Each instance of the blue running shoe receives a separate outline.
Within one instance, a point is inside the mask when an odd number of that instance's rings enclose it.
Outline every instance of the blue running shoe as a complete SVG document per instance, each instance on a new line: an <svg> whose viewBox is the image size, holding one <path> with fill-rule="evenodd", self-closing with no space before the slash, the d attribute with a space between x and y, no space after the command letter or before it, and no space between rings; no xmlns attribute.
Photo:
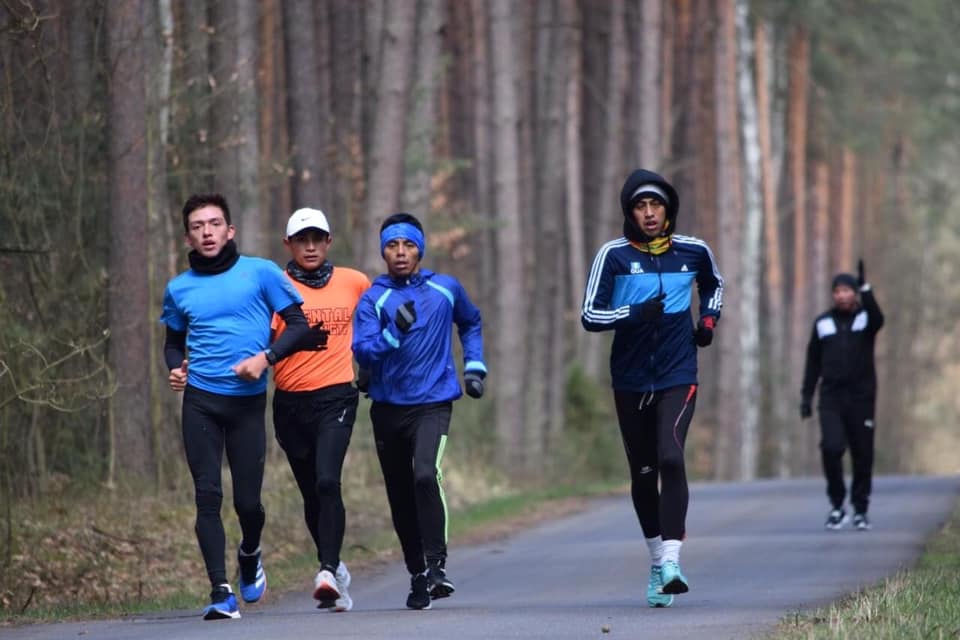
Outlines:
<svg viewBox="0 0 960 640"><path fill-rule="evenodd" d="M265 591L267 583L261 560L261 551L259 546L254 553L248 555L243 552L241 547L238 551L238 562L240 570L239 584L241 596L246 603L253 603L258 601Z"/></svg>
<svg viewBox="0 0 960 640"><path fill-rule="evenodd" d="M202 616L204 620L237 619L241 618L236 598L229 584L221 584L213 589L211 593L211 604L204 608Z"/></svg>
<svg viewBox="0 0 960 640"><path fill-rule="evenodd" d="M656 565L651 565L651 569L647 593L647 601L649 606L655 608L663 608L670 607L673 603L674 596L669 594L662 593L663 580L662 579L661 567Z"/></svg>
<svg viewBox="0 0 960 640"><path fill-rule="evenodd" d="M661 577L663 585L660 591L664 594L680 594L688 592L689 588L687 579L682 573L679 564L675 561L669 560L664 562L661 568Z"/></svg>

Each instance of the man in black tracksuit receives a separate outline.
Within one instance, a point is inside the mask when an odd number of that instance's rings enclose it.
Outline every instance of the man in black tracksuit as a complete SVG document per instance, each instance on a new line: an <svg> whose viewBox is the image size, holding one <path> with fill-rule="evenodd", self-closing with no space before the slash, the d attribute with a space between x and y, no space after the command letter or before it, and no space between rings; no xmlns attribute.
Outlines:
<svg viewBox="0 0 960 640"><path fill-rule="evenodd" d="M867 515L871 486L874 445L874 423L877 382L874 361L874 347L876 335L883 326L884 317L865 278L862 259L858 264L858 277L843 272L834 277L832 288L833 307L816 318L808 347L802 390L800 412L803 419L812 416L812 400L817 383L821 379L818 411L820 416L822 463L827 482L827 491L832 507L824 526L829 529L840 529L847 520L847 514L843 507L846 492L843 476L843 455L849 444L853 463L853 478L850 492L854 515L853 524L859 530L868 530L870 525ZM857 289L860 293L861 303L857 302Z"/></svg>

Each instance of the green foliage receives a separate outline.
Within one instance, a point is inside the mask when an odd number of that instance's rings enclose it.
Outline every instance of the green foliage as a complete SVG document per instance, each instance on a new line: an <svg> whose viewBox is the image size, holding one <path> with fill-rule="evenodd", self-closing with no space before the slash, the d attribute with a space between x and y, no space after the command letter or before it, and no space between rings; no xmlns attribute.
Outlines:
<svg viewBox="0 0 960 640"><path fill-rule="evenodd" d="M573 365L568 375L565 398L565 430L555 453L550 453L554 460L553 475L560 481L576 478L578 483L584 480L613 481L627 478L625 457L618 425L613 409L612 393L587 375L579 365Z"/></svg>

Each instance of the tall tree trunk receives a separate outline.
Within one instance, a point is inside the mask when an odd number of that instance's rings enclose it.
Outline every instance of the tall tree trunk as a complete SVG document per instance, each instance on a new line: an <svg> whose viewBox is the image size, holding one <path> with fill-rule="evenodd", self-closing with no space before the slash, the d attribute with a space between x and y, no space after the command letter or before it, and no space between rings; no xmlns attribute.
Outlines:
<svg viewBox="0 0 960 640"><path fill-rule="evenodd" d="M484 256L495 257L481 261L480 299L493 305L499 292L497 285L495 222L495 211L493 201L493 181L492 98L492 81L489 26L484 0L471 0L470 11L474 33L471 59L472 64L471 92L475 108L473 120L474 158L473 202L479 218L485 223L480 231L480 248Z"/></svg>
<svg viewBox="0 0 960 640"><path fill-rule="evenodd" d="M156 69L147 87L148 109L148 237L150 258L147 262L151 317L159 317L164 283L176 274L176 255L171 249L180 236L173 216L169 215L171 207L167 184L168 172L166 153L169 142L171 86L174 46L174 24L171 0L155 0L146 4L148 9L146 49L149 60L148 68ZM175 450L166 450L169 442L179 442L177 426L181 398L168 392L166 381L167 370L162 357L163 332L160 323L150 322L150 394L154 401L151 407L151 421L159 427L154 434L154 448L158 462L158 486L164 485L165 460L174 459Z"/></svg>
<svg viewBox="0 0 960 640"><path fill-rule="evenodd" d="M325 121L319 112L321 86L320 81L320 63L315 45L317 38L315 16L316 4L311 0L285 0L282 4L284 15L286 77L287 81L287 113L291 144L290 155L293 167L292 188L292 208L311 207L324 208L321 174L326 168L323 163Z"/></svg>
<svg viewBox="0 0 960 640"><path fill-rule="evenodd" d="M264 255L278 261L284 260L285 249L276 240L292 209L291 181L288 170L289 129L287 125L287 105L282 0L265 0L261 5L259 82L258 87L260 110L259 145L261 156L263 186L260 199L267 239ZM333 231L339 234L341 229L338 218L332 216Z"/></svg>
<svg viewBox="0 0 960 640"><path fill-rule="evenodd" d="M331 94L331 135L334 158L331 162L335 176L328 199L331 223L336 225L334 232L344 240L341 250L356 264L356 257L362 242L365 195L364 169L366 148L363 143L364 129L364 40L365 36L364 5L356 0L333 0L330 6Z"/></svg>
<svg viewBox="0 0 960 640"><path fill-rule="evenodd" d="M736 20L739 103L741 107L744 150L744 201L740 258L741 277L738 289L737 308L740 324L739 356L741 363L738 395L741 401L739 462L738 479L751 480L757 476L760 444L760 398L756 391L760 388L759 364L760 360L760 293L762 268L761 237L763 212L762 208L761 153L759 139L757 105L752 63L754 59L753 37L749 22L749 10L747 0L736 0Z"/></svg>
<svg viewBox="0 0 960 640"><path fill-rule="evenodd" d="M780 224L777 205L777 190L772 148L770 84L770 49L768 41L768 24L759 19L754 30L758 123L758 141L760 149L764 242L764 289L767 345L763 355L763 366L770 407L772 433L776 454L774 472L781 477L789 475L789 450L790 436L787 399L792 397L787 387L790 378L785 356L786 350L786 313L784 289L783 262L780 239Z"/></svg>
<svg viewBox="0 0 960 640"><path fill-rule="evenodd" d="M734 0L718 0L717 6L719 31L715 41L716 49L715 65L717 165L717 218L719 255L730 257L722 264L728 298L734 290L739 298L742 279L742 267L737 257L741 250L743 227L740 163L739 126L736 91L736 40ZM716 385L719 395L716 410L719 422L716 469L718 477L724 479L735 478L740 470L739 457L742 450L742 410L739 384L741 373L741 334L744 329L744 319L738 316L740 309L729 309L723 327L718 333L719 374Z"/></svg>
<svg viewBox="0 0 960 640"><path fill-rule="evenodd" d="M258 53L258 0L235 0L234 9L236 13L237 27L236 49L237 99L233 107L235 111L237 144L232 149L236 157L237 179L233 207L236 214L238 244L244 251L258 255L264 254L268 249L268 238L275 237L271 230L266 229L266 216L261 215L261 181L259 173L260 156L259 135L257 67Z"/></svg>
<svg viewBox="0 0 960 640"><path fill-rule="evenodd" d="M212 123L211 118L212 105L211 88L212 81L210 52L211 40L211 19L208 0L188 0L183 3L184 72L186 83L186 94L180 108L188 114L184 139L179 145L185 152L184 166L179 191L180 198L184 200L189 194L199 191L209 191L213 189L213 170L211 152Z"/></svg>
<svg viewBox="0 0 960 640"><path fill-rule="evenodd" d="M796 400L799 394L803 364L805 360L805 343L812 318L807 275L809 267L806 259L809 254L807 231L809 224L807 215L806 179L807 109L809 74L809 43L806 31L798 26L790 35L788 50L789 67L788 108L789 189L792 197L793 223L793 235L792 256L793 261L790 314L790 347L787 360L791 365L792 372L790 390ZM792 442L791 458L794 462L793 472L804 471L806 455L803 449L807 440L805 432L809 430L808 425L797 425Z"/></svg>
<svg viewBox="0 0 960 640"><path fill-rule="evenodd" d="M497 295L496 370L497 391L496 424L501 450L505 452L503 460L508 470L522 470L525 463L522 450L524 423L523 391L526 381L526 352L524 343L525 293L524 280L523 244L520 232L520 194L518 156L519 141L517 136L519 103L514 72L516 49L512 31L512 3L508 0L494 0L489 4L493 83L493 113L494 203L500 222L496 232L496 249L499 287Z"/></svg>
<svg viewBox="0 0 960 640"><path fill-rule="evenodd" d="M577 28L571 33L570 72L567 78L566 99L565 146L570 152L566 153L565 201L566 205L566 232L568 243L566 272L569 280L566 304L567 316L576 318L586 282L586 271L587 249L582 231L586 214L584 210L583 189L584 170L582 161L584 148L581 136L583 68L582 36L584 29L583 20L576 6L572 10ZM586 357L589 332L577 331L576 362L583 362Z"/></svg>
<svg viewBox="0 0 960 640"><path fill-rule="evenodd" d="M382 265L379 249L379 225L381 220L398 210L404 170L403 157L407 111L416 27L417 5L413 2L387 3L384 25L380 94L376 110L369 170L366 230L360 264L370 273L377 271Z"/></svg>
<svg viewBox="0 0 960 640"><path fill-rule="evenodd" d="M661 35L663 31L663 23L661 14L662 0L641 0L641 26L639 72L639 82L634 85L633 99L639 107L639 116L640 128L637 138L639 166L660 172L662 135L660 111L661 103Z"/></svg>
<svg viewBox="0 0 960 640"><path fill-rule="evenodd" d="M625 29L625 11L624 0L612 0L610 4L608 64L607 69L609 76L606 94L604 127L602 131L603 147L599 160L601 168L599 189L596 194L597 199L590 214L594 220L592 241L590 249L595 252L607 241L620 235L622 215L619 205L619 191L621 182L625 176L623 155L624 125L623 107L628 83L628 66L629 52ZM583 362L584 368L592 377L600 377L602 369L604 352L609 342L605 335L597 334L587 337L588 350Z"/></svg>
<svg viewBox="0 0 960 640"><path fill-rule="evenodd" d="M137 45L145 35L144 15L145 8L143 0L117 0L107 6L107 48L111 71L108 107L110 196L109 319L110 328L109 359L116 386L110 405L110 416L115 445L113 453L119 473L148 481L155 479L155 461L151 426L148 369L143 363L149 362L149 284L142 260L148 255L147 236L147 203L146 93L143 48Z"/></svg>
<svg viewBox="0 0 960 640"><path fill-rule="evenodd" d="M845 146L840 155L839 186L836 210L838 245L833 255L835 261L832 266L833 271L849 270L854 267L855 261L853 248L855 209L854 200L856 188L856 158L853 152L849 147Z"/></svg>
<svg viewBox="0 0 960 640"><path fill-rule="evenodd" d="M441 34L445 20L445 6L441 0L419 0L420 12L417 29L416 48L416 77L411 98L408 139L405 162L406 166L402 205L402 209L414 212L426 226L430 217L431 181L435 171L434 142L437 119L437 89L441 70L440 66Z"/></svg>

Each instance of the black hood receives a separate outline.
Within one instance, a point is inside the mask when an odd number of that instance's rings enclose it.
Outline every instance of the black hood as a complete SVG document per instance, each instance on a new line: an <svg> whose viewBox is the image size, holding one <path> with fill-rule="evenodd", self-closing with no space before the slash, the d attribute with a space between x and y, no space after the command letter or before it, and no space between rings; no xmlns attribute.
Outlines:
<svg viewBox="0 0 960 640"><path fill-rule="evenodd" d="M668 235L676 232L676 221L679 204L678 194L673 186L661 176L651 171L638 169L632 172L625 181L621 191L620 200L624 218L623 231L625 237L635 242L648 242L654 239L642 231L633 218L632 212L633 206L633 194L640 185L647 183L653 183L666 193L669 199L666 211L666 217L669 222L668 228L663 235Z"/></svg>

